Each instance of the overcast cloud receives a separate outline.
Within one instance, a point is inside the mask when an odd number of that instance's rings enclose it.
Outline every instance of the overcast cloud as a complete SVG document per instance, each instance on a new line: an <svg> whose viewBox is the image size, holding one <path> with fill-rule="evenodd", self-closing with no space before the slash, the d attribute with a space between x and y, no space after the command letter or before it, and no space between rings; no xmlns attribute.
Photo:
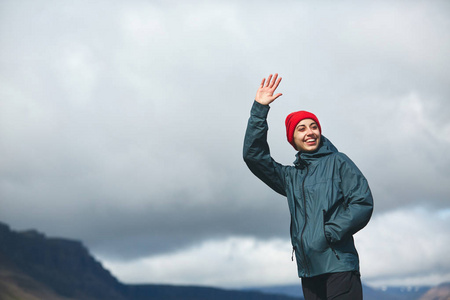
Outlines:
<svg viewBox="0 0 450 300"><path fill-rule="evenodd" d="M34 228L47 234L80 240L123 282L160 282L228 286L297 283L295 264L290 261L289 216L285 199L269 189L249 172L242 159L242 142L253 97L262 78L276 71L284 78L278 90L284 95L271 105L269 140L273 157L283 164L291 164L296 154L285 139L284 118L290 112L302 109L313 111L320 119L324 134L359 166L369 181L375 200L375 213L369 226L357 235L364 281L373 285L400 284L435 284L450 280L450 257L445 254L450 242L450 84L450 5L445 1L278 1L13 1L2 0L0 6L0 220L19 230Z"/></svg>

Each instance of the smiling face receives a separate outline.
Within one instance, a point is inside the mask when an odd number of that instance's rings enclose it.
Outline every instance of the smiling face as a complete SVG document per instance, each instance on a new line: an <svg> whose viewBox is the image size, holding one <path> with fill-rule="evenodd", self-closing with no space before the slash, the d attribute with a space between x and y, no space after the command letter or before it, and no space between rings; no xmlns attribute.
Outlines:
<svg viewBox="0 0 450 300"><path fill-rule="evenodd" d="M294 142L298 151L305 152L311 152L317 150L320 144L321 136L320 132L319 127L316 122L312 119L302 119L296 126L293 137L294 137Z"/></svg>

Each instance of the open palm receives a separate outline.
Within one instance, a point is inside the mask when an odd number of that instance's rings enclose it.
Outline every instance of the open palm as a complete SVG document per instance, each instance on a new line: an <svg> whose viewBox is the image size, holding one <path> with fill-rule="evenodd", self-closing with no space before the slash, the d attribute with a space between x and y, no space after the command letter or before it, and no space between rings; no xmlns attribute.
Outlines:
<svg viewBox="0 0 450 300"><path fill-rule="evenodd" d="M278 74L276 73L272 79L272 74L270 74L267 80L264 78L261 83L260 86L257 91L256 95L255 100L261 104L266 105L270 104L271 103L276 99L282 95L281 93L274 94L278 86L282 79L282 77L278 78Z"/></svg>

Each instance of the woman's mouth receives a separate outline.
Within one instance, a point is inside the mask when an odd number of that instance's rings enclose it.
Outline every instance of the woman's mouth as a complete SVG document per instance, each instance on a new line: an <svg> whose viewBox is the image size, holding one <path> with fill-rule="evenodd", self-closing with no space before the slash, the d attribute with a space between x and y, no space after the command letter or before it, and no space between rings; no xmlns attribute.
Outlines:
<svg viewBox="0 0 450 300"><path fill-rule="evenodd" d="M316 139L310 138L312 139L308 139L305 141L307 145L315 145L316 141Z"/></svg>

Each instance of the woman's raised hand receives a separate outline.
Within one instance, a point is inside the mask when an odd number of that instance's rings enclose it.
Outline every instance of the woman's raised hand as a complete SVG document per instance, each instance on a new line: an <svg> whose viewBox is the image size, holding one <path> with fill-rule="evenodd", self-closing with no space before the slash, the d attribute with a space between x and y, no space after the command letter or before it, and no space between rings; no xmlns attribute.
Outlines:
<svg viewBox="0 0 450 300"><path fill-rule="evenodd" d="M265 105L269 105L271 103L276 99L282 95L281 93L278 93L274 95L274 93L282 79L280 76L278 79L278 74L276 73L272 79L272 74L270 74L266 81L265 77L261 82L260 86L257 91L255 99L258 103Z"/></svg>

